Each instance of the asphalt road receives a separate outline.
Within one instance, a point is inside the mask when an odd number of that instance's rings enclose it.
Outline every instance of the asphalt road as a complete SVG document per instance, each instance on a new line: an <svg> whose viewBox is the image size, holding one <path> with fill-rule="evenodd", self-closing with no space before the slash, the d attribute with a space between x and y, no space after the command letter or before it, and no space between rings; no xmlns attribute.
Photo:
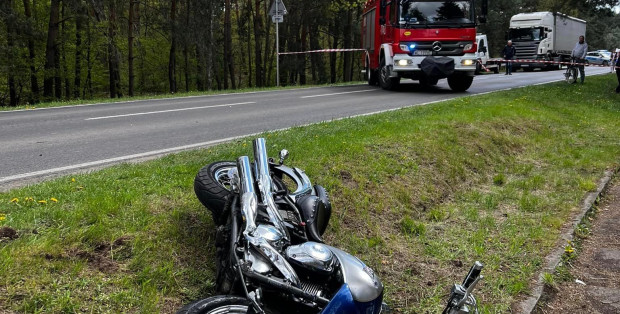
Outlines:
<svg viewBox="0 0 620 314"><path fill-rule="evenodd" d="M536 72L518 72L510 76L499 74L477 76L471 88L466 93L453 93L443 79L434 89L423 88L414 81L405 80L398 91L388 91L366 85L309 88L303 89L137 101L117 103L16 111L0 112L0 191L50 177L102 167L121 162L151 158L172 152L211 145L238 137L266 131L412 106L458 97L562 80L564 71ZM587 68L587 75L609 73L609 68Z"/></svg>

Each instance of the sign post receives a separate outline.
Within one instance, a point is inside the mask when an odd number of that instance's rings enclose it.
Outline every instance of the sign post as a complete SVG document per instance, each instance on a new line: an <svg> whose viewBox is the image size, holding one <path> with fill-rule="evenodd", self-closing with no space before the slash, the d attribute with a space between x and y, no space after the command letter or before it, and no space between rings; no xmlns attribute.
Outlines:
<svg viewBox="0 0 620 314"><path fill-rule="evenodd" d="M283 22L283 15L288 14L282 0L274 0L269 13L272 17L272 21L276 24L276 71L277 75L276 80L276 86L279 86L279 79L280 81L279 74L279 31L278 27L279 23Z"/></svg>

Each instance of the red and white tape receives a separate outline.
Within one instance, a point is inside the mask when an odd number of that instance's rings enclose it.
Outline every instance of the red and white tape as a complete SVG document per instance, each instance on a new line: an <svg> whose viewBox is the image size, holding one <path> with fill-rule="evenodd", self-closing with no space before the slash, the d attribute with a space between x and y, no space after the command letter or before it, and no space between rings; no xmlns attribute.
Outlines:
<svg viewBox="0 0 620 314"><path fill-rule="evenodd" d="M342 52L361 51L366 51L366 49L323 49L319 50L314 50L298 52L281 52L277 54L280 55L284 55L299 54L318 53L329 52L327 53L336 52Z"/></svg>
<svg viewBox="0 0 620 314"><path fill-rule="evenodd" d="M569 65L578 66L601 67L613 67L610 65L597 65L586 63L581 63L561 61L550 61L542 60L520 59L513 59L509 60L498 58L494 58L496 59L489 59L490 62L503 63L535 63L556 64ZM620 67L614 67L616 68L620 68Z"/></svg>

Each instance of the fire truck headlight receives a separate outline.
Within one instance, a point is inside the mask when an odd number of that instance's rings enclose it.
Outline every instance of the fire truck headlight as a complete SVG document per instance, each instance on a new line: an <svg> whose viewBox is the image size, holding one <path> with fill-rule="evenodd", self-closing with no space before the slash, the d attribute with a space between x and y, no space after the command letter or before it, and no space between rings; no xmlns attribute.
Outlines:
<svg viewBox="0 0 620 314"><path fill-rule="evenodd" d="M405 44L401 44L399 45L401 50L407 52L411 51L409 50L409 46Z"/></svg>
<svg viewBox="0 0 620 314"><path fill-rule="evenodd" d="M470 44L466 44L463 49L464 51L468 51L473 49L473 43L468 43Z"/></svg>
<svg viewBox="0 0 620 314"><path fill-rule="evenodd" d="M401 66L407 66L408 64L408 60L404 59L400 60L398 60L398 65Z"/></svg>
<svg viewBox="0 0 620 314"><path fill-rule="evenodd" d="M466 60L462 60L461 63L461 64L466 66L470 66L474 64L474 60L468 59L464 59Z"/></svg>

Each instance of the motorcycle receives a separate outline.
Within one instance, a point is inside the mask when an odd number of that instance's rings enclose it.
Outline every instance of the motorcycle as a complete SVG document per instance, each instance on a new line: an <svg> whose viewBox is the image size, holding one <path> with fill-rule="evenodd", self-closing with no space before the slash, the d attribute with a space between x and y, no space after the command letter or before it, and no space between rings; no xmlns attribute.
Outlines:
<svg viewBox="0 0 620 314"><path fill-rule="evenodd" d="M234 162L221 161L210 164L201 169L195 178L194 189L198 198L205 207L211 211L216 226L216 291L222 294L188 304L176 313L388 313L390 308L383 302L383 285L376 273L359 259L339 249L324 243L322 236L326 229L331 215L332 208L326 189L319 185L313 185L303 170L283 165L289 151L281 150L278 163L268 157L264 138L258 138L253 141L254 162L250 162L249 156L241 156ZM476 312L476 302L471 292L480 278L481 264L476 261L462 285L454 285L444 313L451 314Z"/></svg>

